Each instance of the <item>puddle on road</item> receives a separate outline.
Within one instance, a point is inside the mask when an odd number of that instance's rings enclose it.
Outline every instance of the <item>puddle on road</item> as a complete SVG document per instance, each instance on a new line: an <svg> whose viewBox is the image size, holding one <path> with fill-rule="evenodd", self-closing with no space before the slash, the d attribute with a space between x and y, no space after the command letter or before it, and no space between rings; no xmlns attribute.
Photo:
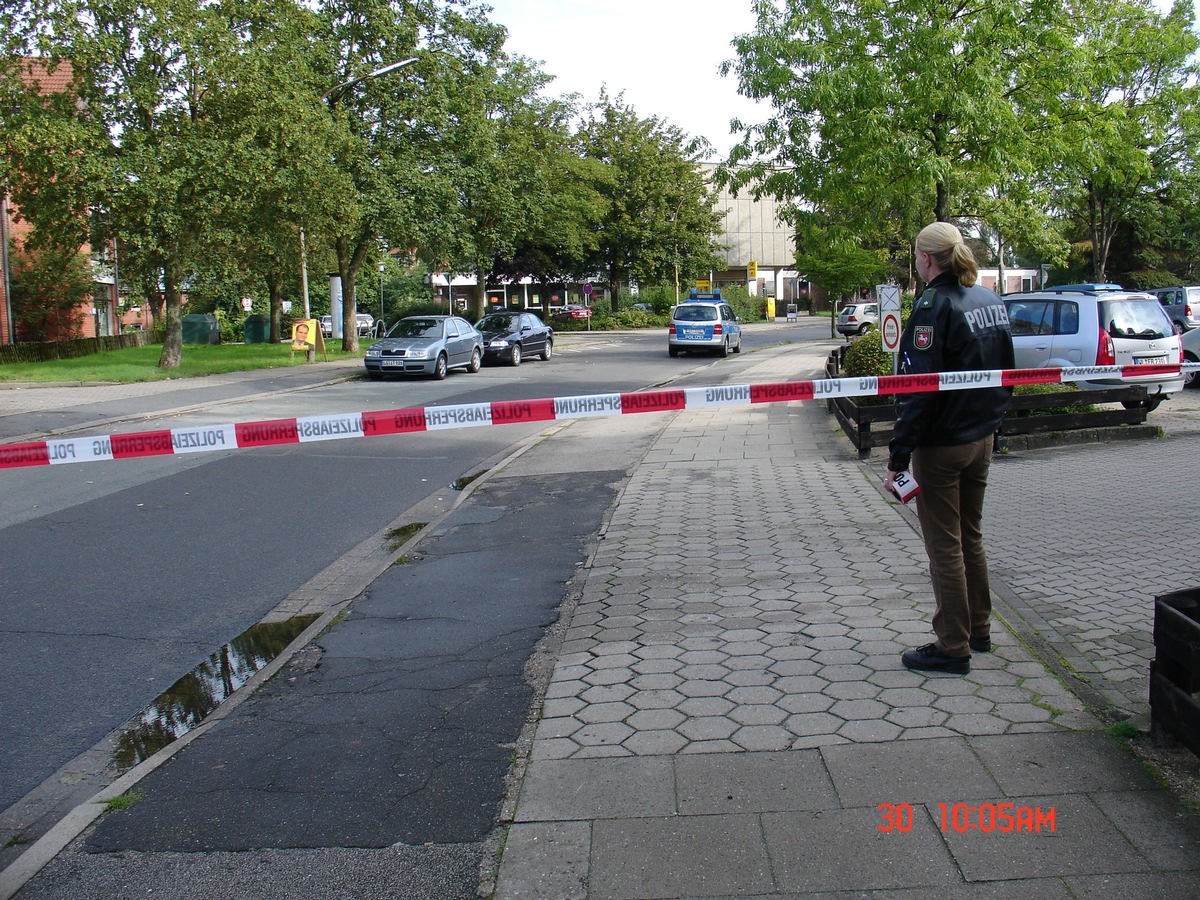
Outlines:
<svg viewBox="0 0 1200 900"><path fill-rule="evenodd" d="M275 658L318 617L316 613L296 617L280 622L256 624L217 650L204 662L178 680L149 706L119 735L112 759L120 769L125 770L144 760L197 726L235 691Z"/></svg>

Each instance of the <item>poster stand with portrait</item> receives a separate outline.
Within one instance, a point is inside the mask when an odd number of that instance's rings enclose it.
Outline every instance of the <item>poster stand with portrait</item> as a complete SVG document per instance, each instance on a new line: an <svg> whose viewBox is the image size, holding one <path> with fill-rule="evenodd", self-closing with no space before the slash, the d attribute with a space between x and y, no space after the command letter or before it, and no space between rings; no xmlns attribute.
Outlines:
<svg viewBox="0 0 1200 900"><path fill-rule="evenodd" d="M299 351L307 353L316 350L321 352L326 362L329 360L323 338L323 334L316 319L304 319L293 322L291 341L291 359L294 363L295 352Z"/></svg>

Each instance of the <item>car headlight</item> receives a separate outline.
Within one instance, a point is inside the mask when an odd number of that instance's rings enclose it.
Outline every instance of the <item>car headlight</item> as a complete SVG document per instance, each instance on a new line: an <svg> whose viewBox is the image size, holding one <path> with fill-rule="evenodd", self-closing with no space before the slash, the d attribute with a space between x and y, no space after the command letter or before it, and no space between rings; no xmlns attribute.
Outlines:
<svg viewBox="0 0 1200 900"><path fill-rule="evenodd" d="M416 359L425 359L429 358L431 352L430 348L414 348L408 350L405 355L409 358Z"/></svg>
<svg viewBox="0 0 1200 900"><path fill-rule="evenodd" d="M370 357L374 358L382 356L382 350L374 347L369 347L365 352L366 357Z"/></svg>
<svg viewBox="0 0 1200 900"><path fill-rule="evenodd" d="M509 347L509 341L505 339L494 339L489 341L487 346L492 349L501 349Z"/></svg>

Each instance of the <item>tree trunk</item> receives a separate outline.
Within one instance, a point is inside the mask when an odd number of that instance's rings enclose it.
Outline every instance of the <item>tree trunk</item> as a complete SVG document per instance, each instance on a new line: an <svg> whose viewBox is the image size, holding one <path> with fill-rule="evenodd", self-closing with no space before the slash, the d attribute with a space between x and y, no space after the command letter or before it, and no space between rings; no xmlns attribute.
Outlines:
<svg viewBox="0 0 1200 900"><path fill-rule="evenodd" d="M468 312L472 321L477 321L483 316L486 305L486 272L482 270L482 267L476 266L476 283L471 293L471 298Z"/></svg>
<svg viewBox="0 0 1200 900"><path fill-rule="evenodd" d="M173 264L169 263L163 269L165 304L165 332L163 348L158 365L159 369L177 368L181 365L182 351L182 316L181 275Z"/></svg>
<svg viewBox="0 0 1200 900"><path fill-rule="evenodd" d="M281 339L282 293L281 277L276 273L268 273L266 277L270 301L270 334L269 339L272 344L280 343Z"/></svg>
<svg viewBox="0 0 1200 900"><path fill-rule="evenodd" d="M1001 231L997 227L998 261L998 279L996 287L996 292L1000 294L1006 293L1006 280L1005 257L1004 251L1005 247L1003 237Z"/></svg>
<svg viewBox="0 0 1200 900"><path fill-rule="evenodd" d="M1107 281L1106 273L1108 253L1112 237L1112 230L1106 220L1106 214L1103 202L1098 196L1093 186L1089 183L1088 188L1089 224L1092 243L1093 261L1093 277L1097 283L1103 283Z"/></svg>
<svg viewBox="0 0 1200 900"><path fill-rule="evenodd" d="M950 222L950 208L949 191L947 185L943 182L939 181L936 186L935 217L938 222Z"/></svg>
<svg viewBox="0 0 1200 900"><path fill-rule="evenodd" d="M361 267L370 238L360 238L351 251L349 244L349 239L343 236L336 239L335 247L342 290L342 348L344 352L356 353L359 348L357 331L356 284L356 276Z"/></svg>

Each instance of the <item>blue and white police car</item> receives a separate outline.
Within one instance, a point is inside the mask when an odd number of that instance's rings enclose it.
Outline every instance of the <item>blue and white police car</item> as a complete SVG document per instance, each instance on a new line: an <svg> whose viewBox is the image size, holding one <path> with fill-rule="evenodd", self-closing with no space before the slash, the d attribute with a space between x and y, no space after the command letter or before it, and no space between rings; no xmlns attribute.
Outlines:
<svg viewBox="0 0 1200 900"><path fill-rule="evenodd" d="M698 351L715 352L723 357L740 352L742 333L740 321L729 304L721 298L719 289L711 294L701 294L693 287L686 301L677 305L672 309L668 332L668 352L671 357L676 357L682 351Z"/></svg>

